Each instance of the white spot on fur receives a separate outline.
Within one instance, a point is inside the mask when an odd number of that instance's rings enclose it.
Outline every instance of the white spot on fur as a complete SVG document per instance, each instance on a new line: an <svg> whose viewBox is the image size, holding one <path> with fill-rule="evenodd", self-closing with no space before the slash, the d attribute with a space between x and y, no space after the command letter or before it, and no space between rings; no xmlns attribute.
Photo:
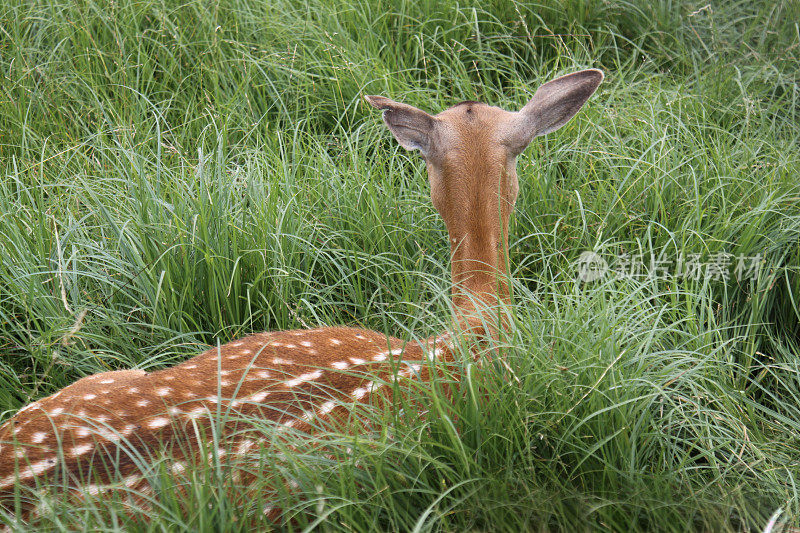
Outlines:
<svg viewBox="0 0 800 533"><path fill-rule="evenodd" d="M266 371L260 371L256 374L258 378L265 379L266 379L270 377L270 373Z"/></svg>
<svg viewBox="0 0 800 533"><path fill-rule="evenodd" d="M349 367L349 363L342 361L338 362L334 362L330 364L335 368L343 370Z"/></svg>
<svg viewBox="0 0 800 533"><path fill-rule="evenodd" d="M97 434L107 440L116 442L116 441L120 440L121 436L115 432L111 430L104 428L100 428L97 432Z"/></svg>
<svg viewBox="0 0 800 533"><path fill-rule="evenodd" d="M193 369L197 368L197 365L195 364L190 364L192 365L188 365L184 368L189 369Z"/></svg>
<svg viewBox="0 0 800 533"><path fill-rule="evenodd" d="M324 403L323 403L320 409L320 413L324 415L328 413L334 409L336 405L333 401L328 401Z"/></svg>
<svg viewBox="0 0 800 533"><path fill-rule="evenodd" d="M29 468L24 472L27 474L25 477L30 477L38 475L54 467L57 462L51 459L46 459L41 461L31 464ZM20 477L23 477L22 473L20 473Z"/></svg>
<svg viewBox="0 0 800 533"><path fill-rule="evenodd" d="M171 471L175 474L179 474L185 471L185 463L177 461L171 465Z"/></svg>
<svg viewBox="0 0 800 533"><path fill-rule="evenodd" d="M224 449L220 448L216 448L216 455L214 451L207 453L207 459L210 463L211 462L213 461L215 457L220 458L224 457L227 453Z"/></svg>
<svg viewBox="0 0 800 533"><path fill-rule="evenodd" d="M141 391L137 388L135 387L131 387L133 388L128 389L128 393L133 394L137 394Z"/></svg>
<svg viewBox="0 0 800 533"><path fill-rule="evenodd" d="M336 346L341 345L341 341L340 340L335 338L331 338L330 341L331 344Z"/></svg>
<svg viewBox="0 0 800 533"><path fill-rule="evenodd" d="M257 393L250 396L249 400L255 402L260 402L264 400L269 394L268 392L264 391Z"/></svg>
<svg viewBox="0 0 800 533"><path fill-rule="evenodd" d="M364 364L366 361L364 359L352 357L350 358L349 358L352 363L357 365L362 364Z"/></svg>
<svg viewBox="0 0 800 533"><path fill-rule="evenodd" d="M171 381L175 379L175 376L171 375L167 375L162 378L167 381Z"/></svg>
<svg viewBox="0 0 800 533"><path fill-rule="evenodd" d="M286 344L285 347L289 349L293 349L297 347L295 344Z"/></svg>
<svg viewBox="0 0 800 533"><path fill-rule="evenodd" d="M140 400L135 404L140 407L145 407L149 405L151 403L147 400Z"/></svg>
<svg viewBox="0 0 800 533"><path fill-rule="evenodd" d="M76 430L76 435L80 437L86 437L90 435L90 428L86 427L81 427Z"/></svg>
<svg viewBox="0 0 800 533"><path fill-rule="evenodd" d="M71 448L70 453L73 457L76 457L87 453L93 449L93 446L90 444L82 444Z"/></svg>
<svg viewBox="0 0 800 533"><path fill-rule="evenodd" d="M115 380L113 379L108 379L100 381L101 384L111 384L115 382Z"/></svg>
<svg viewBox="0 0 800 533"><path fill-rule="evenodd" d="M175 416L176 416L182 413L182 410L176 407L171 407L168 411L169 414Z"/></svg>
<svg viewBox="0 0 800 533"><path fill-rule="evenodd" d="M38 402L34 402L22 408L18 411L18 414L22 413L34 408L39 407L40 403Z"/></svg>
<svg viewBox="0 0 800 533"><path fill-rule="evenodd" d="M295 363L291 360L288 360L276 357L272 360L273 364L280 365L292 365Z"/></svg>
<svg viewBox="0 0 800 533"><path fill-rule="evenodd" d="M247 453L255 444L255 441L250 439L246 439L241 442L237 448L237 454L240 455Z"/></svg>
<svg viewBox="0 0 800 533"><path fill-rule="evenodd" d="M311 347L313 344L309 341L302 341L300 344L305 347Z"/></svg>
<svg viewBox="0 0 800 533"><path fill-rule="evenodd" d="M316 371L303 374L293 379L284 382L284 385L289 388L294 387L304 382L310 381L316 379L322 375L322 371L318 370Z"/></svg>
<svg viewBox="0 0 800 533"><path fill-rule="evenodd" d="M356 334L355 337L356 338L362 340L366 340L366 337L360 334Z"/></svg>
<svg viewBox="0 0 800 533"><path fill-rule="evenodd" d="M386 352L381 352L387 355L398 356L402 354L404 350L402 349L404 348L396 348L398 349L393 349Z"/></svg>
<svg viewBox="0 0 800 533"><path fill-rule="evenodd" d="M243 345L245 343L240 341L241 342L235 342L230 344L230 346L234 347L238 347Z"/></svg>
<svg viewBox="0 0 800 533"><path fill-rule="evenodd" d="M172 389L167 387L164 387L156 389L156 394L160 396L165 396L169 395L172 391Z"/></svg>
<svg viewBox="0 0 800 533"><path fill-rule="evenodd" d="M153 429L159 428L165 426L169 424L169 419L165 417L160 417L155 419L154 419L148 423L148 427L152 428Z"/></svg>
<svg viewBox="0 0 800 533"><path fill-rule="evenodd" d="M60 414L64 411L64 408L60 407L59 407L52 410L48 413L51 416L56 416Z"/></svg>
<svg viewBox="0 0 800 533"><path fill-rule="evenodd" d="M362 398L366 395L368 391L367 389L362 387L363 388L358 388L354 390L351 394L352 397L357 400Z"/></svg>
<svg viewBox="0 0 800 533"><path fill-rule="evenodd" d="M42 432L35 432L31 439L31 442L35 443L39 443L43 442L47 435L46 433Z"/></svg>

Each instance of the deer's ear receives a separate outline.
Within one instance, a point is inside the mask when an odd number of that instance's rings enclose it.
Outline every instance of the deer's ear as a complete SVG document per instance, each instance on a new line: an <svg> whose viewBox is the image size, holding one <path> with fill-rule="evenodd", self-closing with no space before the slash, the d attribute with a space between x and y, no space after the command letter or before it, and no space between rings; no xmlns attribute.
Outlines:
<svg viewBox="0 0 800 533"><path fill-rule="evenodd" d="M604 78L602 71L595 69L588 69L563 76L546 83L539 88L531 99L514 117L509 126L505 141L513 153L520 154L535 137L555 131L565 124L576 114L595 91Z"/></svg>
<svg viewBox="0 0 800 533"><path fill-rule="evenodd" d="M409 150L417 149L425 156L429 154L431 133L435 123L434 117L419 109L409 105L397 102L385 97L368 95L363 98L372 106L383 111L383 119L389 129L400 145Z"/></svg>

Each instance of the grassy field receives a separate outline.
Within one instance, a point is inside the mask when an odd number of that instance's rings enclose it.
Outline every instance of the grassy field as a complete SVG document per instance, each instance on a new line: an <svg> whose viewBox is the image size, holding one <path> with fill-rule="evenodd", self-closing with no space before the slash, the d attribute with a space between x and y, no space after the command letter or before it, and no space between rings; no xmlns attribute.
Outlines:
<svg viewBox="0 0 800 533"><path fill-rule="evenodd" d="M171 480L156 463L149 472L157 489L147 524L130 522L117 500L58 503L32 528L165 531L248 530L269 501L286 509L287 522L273 527L330 531L763 530L776 512L780 528L800 521L800 10L799 1L541 0L536 3L467 0L75 1L0 0L0 422L24 405L93 372L123 368L159 369L252 331L344 324L357 325L407 338L434 335L448 322L449 271L446 233L429 200L423 162L399 147L360 96L379 93L436 112L468 98L516 110L544 80L582 68L602 68L607 80L577 118L557 133L535 141L519 160L520 194L510 233L515 299L513 334L503 344L506 366L463 364L451 399L437 387L422 387L411 394L426 418L411 408L369 412L376 430L353 438L325 431L290 454L286 447L264 450L261 482L239 502L221 465L198 469L182 481ZM577 276L576 261L585 250L597 252L611 267L602 279L584 283ZM339 460L315 453L323 445Z"/></svg>

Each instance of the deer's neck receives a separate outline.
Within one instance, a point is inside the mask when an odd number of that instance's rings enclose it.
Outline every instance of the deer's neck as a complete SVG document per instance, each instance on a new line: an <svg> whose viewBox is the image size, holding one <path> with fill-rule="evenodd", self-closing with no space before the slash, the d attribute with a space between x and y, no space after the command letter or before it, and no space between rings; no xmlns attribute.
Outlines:
<svg viewBox="0 0 800 533"><path fill-rule="evenodd" d="M457 319L462 327L471 331L488 333L493 336L502 326L502 305L510 302L506 259L508 248L508 222L510 209L500 209L496 201L487 206L474 206L472 212L468 212L465 223L448 227L451 250L451 267L453 286L453 302Z"/></svg>

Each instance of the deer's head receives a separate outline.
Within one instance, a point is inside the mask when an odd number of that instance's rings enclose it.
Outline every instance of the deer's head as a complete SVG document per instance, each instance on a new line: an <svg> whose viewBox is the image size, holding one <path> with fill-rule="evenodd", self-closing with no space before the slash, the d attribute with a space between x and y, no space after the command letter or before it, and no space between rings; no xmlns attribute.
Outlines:
<svg viewBox="0 0 800 533"><path fill-rule="evenodd" d="M433 205L443 218L448 230L453 258L453 281L456 288L454 303L459 307L469 306L467 296L475 296L490 305L508 297L507 285L497 276L505 271L504 252L507 247L508 221L519 191L516 164L517 157L535 137L555 131L568 122L595 91L604 77L600 70L589 69L563 76L542 85L520 111L512 112L477 102L462 102L436 115L431 115L415 107L380 96L365 96L366 100L373 106L383 111L383 120L400 145L409 150L418 150L426 162Z"/></svg>

